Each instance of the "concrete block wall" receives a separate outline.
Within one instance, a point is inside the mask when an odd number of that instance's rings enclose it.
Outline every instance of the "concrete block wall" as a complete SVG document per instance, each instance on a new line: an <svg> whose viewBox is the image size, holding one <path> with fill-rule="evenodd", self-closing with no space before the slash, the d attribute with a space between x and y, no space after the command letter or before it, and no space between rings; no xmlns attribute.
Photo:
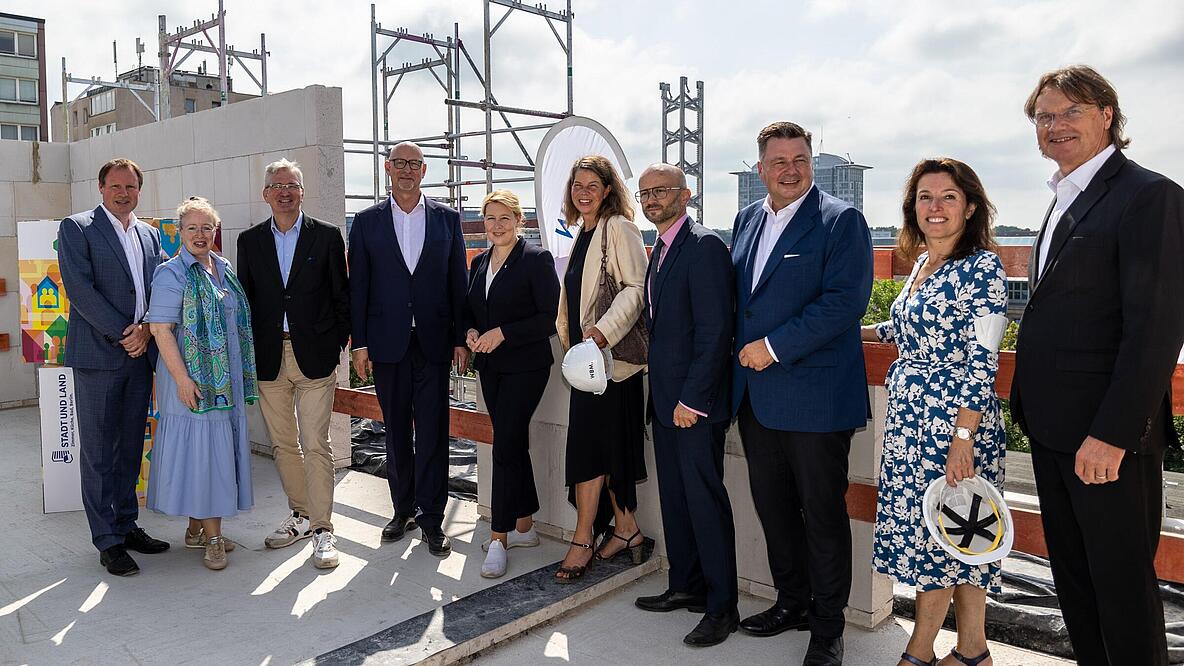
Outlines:
<svg viewBox="0 0 1184 666"><path fill-rule="evenodd" d="M71 213L71 175L68 146L61 144L0 140L0 278L5 279L5 290L0 295L0 333L8 333L10 348L0 352L0 408L30 404L35 401L37 388L34 366L23 361L20 350L20 308L16 221L61 218Z"/></svg>
<svg viewBox="0 0 1184 666"><path fill-rule="evenodd" d="M235 263L237 236L246 228L270 217L270 209L262 198L265 165L282 157L301 163L304 176L306 213L344 230L345 211L341 89L314 85L66 144L0 141L0 277L7 277L7 289L17 291L14 220L22 219L59 218L100 204L96 177L102 164L115 157L129 157L146 171L137 214L142 217L171 217L179 203L193 195L209 198L223 219L222 244L224 257ZM0 354L0 408L8 402L36 399L32 365L23 363L18 349ZM19 303L15 294L0 296L0 332L8 332L19 343ZM348 416L334 415L334 457L343 462L349 459ZM257 409L251 413L251 436L260 448L270 452L269 439ZM349 381L343 365L338 380Z"/></svg>
<svg viewBox="0 0 1184 666"><path fill-rule="evenodd" d="M539 531L564 540L572 538L576 522L576 510L568 503L565 482L565 459L569 389L562 378L558 361L553 367L547 388L530 424L530 451L541 508L535 516ZM734 515L739 585L742 592L771 599L777 598L768 564L765 538L753 503L742 445L737 427L728 430L725 458L725 481ZM858 626L873 627L891 616L892 584L886 576L873 573L871 565L872 524L852 520L852 587L847 613L848 621ZM878 480L886 393L882 387L869 388L874 418L853 439L849 460L849 480L874 485ZM665 551L652 440L646 439L645 450L648 479L638 486L638 522L644 533L656 541L655 553L664 557ZM491 491L492 446L478 446L478 502L481 515L488 517ZM552 338L552 351L556 359L563 358L556 338ZM484 399L479 395L478 408L484 411Z"/></svg>

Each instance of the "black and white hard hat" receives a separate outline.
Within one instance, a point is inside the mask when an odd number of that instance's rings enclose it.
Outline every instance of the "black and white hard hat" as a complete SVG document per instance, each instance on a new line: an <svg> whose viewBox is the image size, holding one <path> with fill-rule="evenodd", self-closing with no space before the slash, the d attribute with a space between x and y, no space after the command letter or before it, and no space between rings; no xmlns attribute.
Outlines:
<svg viewBox="0 0 1184 666"><path fill-rule="evenodd" d="M1014 529L1010 513L1000 492L990 483L977 476L959 481L956 487L951 487L943 476L931 482L925 493L922 507L923 519L931 538L954 558L971 565L979 565L999 561L1008 555L1013 545Z"/></svg>
<svg viewBox="0 0 1184 666"><path fill-rule="evenodd" d="M589 339L571 347L562 361L562 374L570 386L574 389L599 395L605 392L613 371L613 360L609 349L601 350L593 339Z"/></svg>

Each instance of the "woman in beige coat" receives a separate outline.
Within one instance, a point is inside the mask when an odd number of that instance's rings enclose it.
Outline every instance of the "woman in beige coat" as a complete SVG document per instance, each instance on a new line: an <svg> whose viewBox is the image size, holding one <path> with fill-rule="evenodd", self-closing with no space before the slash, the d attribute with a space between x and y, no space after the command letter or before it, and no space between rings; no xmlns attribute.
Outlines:
<svg viewBox="0 0 1184 666"><path fill-rule="evenodd" d="M573 389L570 397L566 471L569 499L577 506L577 526L567 554L556 576L562 582L581 578L592 558L608 559L627 552L639 563L644 538L634 517L637 506L636 483L646 477L643 447L644 436L643 367L615 360L612 379L602 396ZM633 220L630 194L609 160L601 156L585 156L573 164L565 195L564 213L568 226L579 226L562 284L556 328L565 351L582 340L593 339L602 348L611 348L626 335L643 312L643 289L647 260L641 235ZM606 271L621 289L608 310L599 319L594 315L602 256L602 239L606 240ZM594 554L594 535L607 534Z"/></svg>

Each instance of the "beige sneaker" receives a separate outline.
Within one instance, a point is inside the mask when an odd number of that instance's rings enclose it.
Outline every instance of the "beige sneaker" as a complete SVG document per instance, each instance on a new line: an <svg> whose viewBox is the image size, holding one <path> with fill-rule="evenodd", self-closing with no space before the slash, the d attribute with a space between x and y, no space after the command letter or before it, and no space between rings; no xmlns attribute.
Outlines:
<svg viewBox="0 0 1184 666"><path fill-rule="evenodd" d="M313 555L313 561L314 567L321 569L335 568L339 562L338 552L335 546L336 542L336 538L333 533L325 529L321 529L313 535L314 548Z"/></svg>
<svg viewBox="0 0 1184 666"><path fill-rule="evenodd" d="M227 566L228 562L225 546L225 539L221 536L210 537L205 546L205 553L203 559L204 566L211 570L222 570Z"/></svg>
<svg viewBox="0 0 1184 666"><path fill-rule="evenodd" d="M276 528L274 532L265 538L265 547L273 549L283 548L299 540L311 537L313 533L309 519L294 512L289 516Z"/></svg>
<svg viewBox="0 0 1184 666"><path fill-rule="evenodd" d="M186 548L195 549L202 549L206 547L206 542L204 534L204 529L199 531L196 535L190 533L186 527L184 538L184 543ZM235 543L227 538L225 541L225 550L227 553L235 551Z"/></svg>

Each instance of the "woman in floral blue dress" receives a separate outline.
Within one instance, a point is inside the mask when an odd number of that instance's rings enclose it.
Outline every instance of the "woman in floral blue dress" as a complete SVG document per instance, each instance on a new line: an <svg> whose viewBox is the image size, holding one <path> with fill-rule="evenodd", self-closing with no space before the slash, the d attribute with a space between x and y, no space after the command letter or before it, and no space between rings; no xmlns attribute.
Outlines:
<svg viewBox="0 0 1184 666"><path fill-rule="evenodd" d="M999 590L1000 563L973 566L951 557L929 537L922 518L922 499L928 485L943 476L950 485L977 475L1002 490L1005 432L994 388L1000 343L1007 325L1005 271L995 251L991 227L994 210L977 175L966 164L947 158L922 160L911 172L902 206L904 221L896 252L916 262L892 308L890 320L863 329L863 340L895 343L900 357L890 368L886 382L888 395L873 556L874 569L917 589L917 622L900 664L904 666L955 665L990 666L985 636L985 593ZM932 646L953 598L958 628L958 646L939 663Z"/></svg>

